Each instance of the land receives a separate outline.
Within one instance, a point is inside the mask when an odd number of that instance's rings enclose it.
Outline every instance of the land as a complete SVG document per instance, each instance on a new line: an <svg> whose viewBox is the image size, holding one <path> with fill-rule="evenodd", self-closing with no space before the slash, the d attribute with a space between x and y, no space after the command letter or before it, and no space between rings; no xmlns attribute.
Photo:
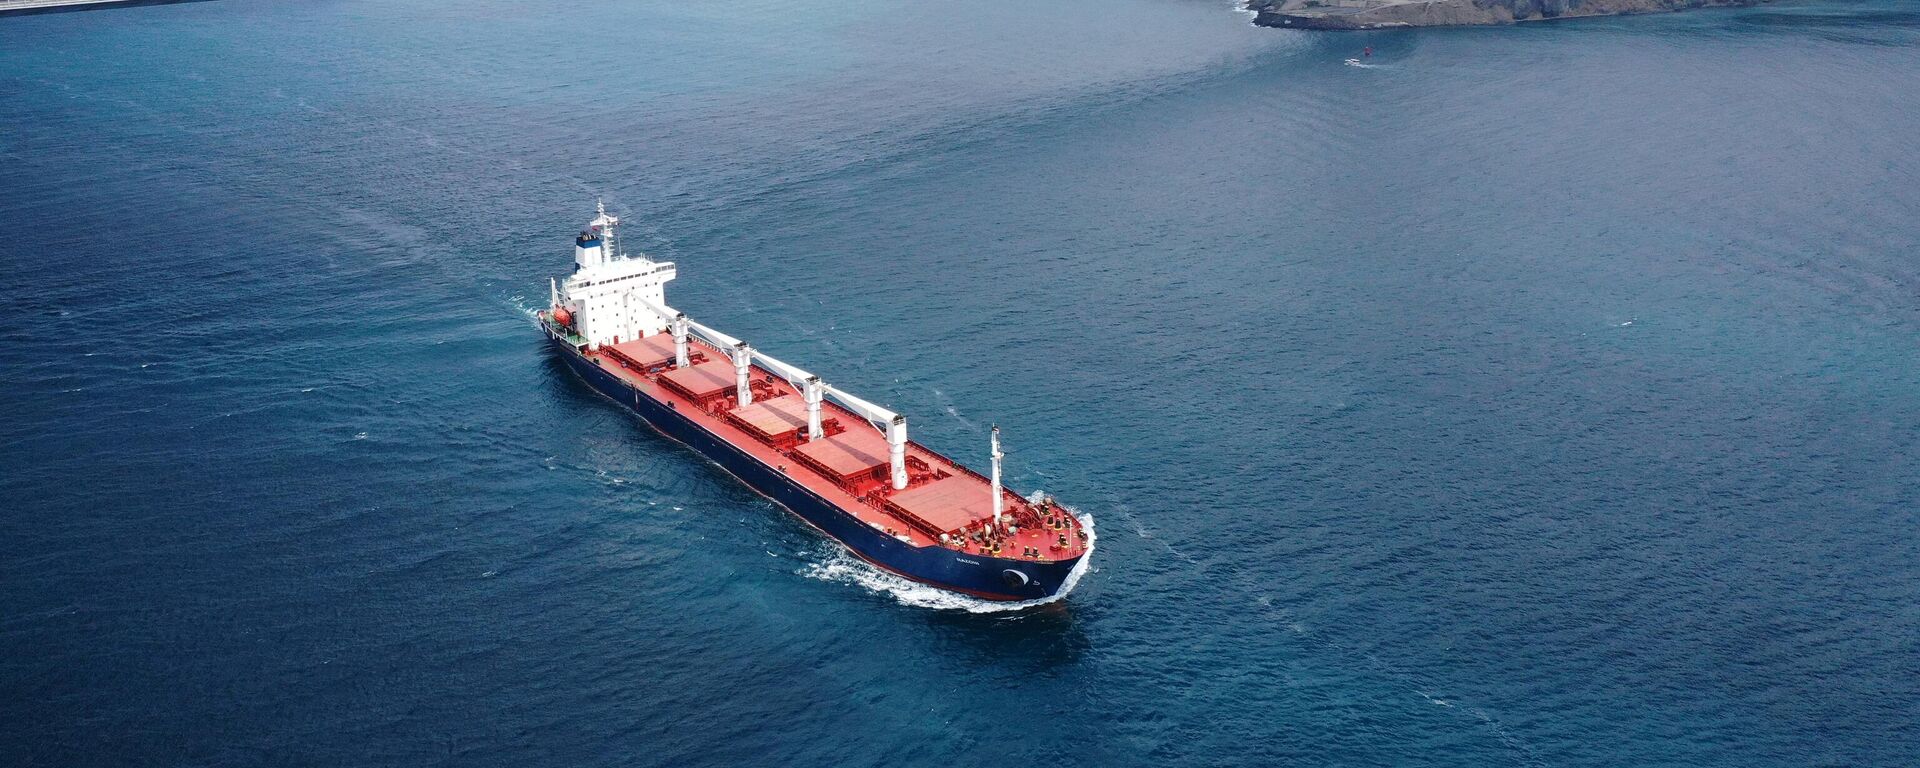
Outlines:
<svg viewBox="0 0 1920 768"><path fill-rule="evenodd" d="M1707 7L1726 7L1754 5L1768 0L1246 0L1247 9L1256 13L1255 24L1286 28L1350 30L1408 27L1509 24L1522 21L1664 12Z"/></svg>
<svg viewBox="0 0 1920 768"><path fill-rule="evenodd" d="M0 0L0 16L83 10L108 7L163 4L179 2L191 2L196 0Z"/></svg>

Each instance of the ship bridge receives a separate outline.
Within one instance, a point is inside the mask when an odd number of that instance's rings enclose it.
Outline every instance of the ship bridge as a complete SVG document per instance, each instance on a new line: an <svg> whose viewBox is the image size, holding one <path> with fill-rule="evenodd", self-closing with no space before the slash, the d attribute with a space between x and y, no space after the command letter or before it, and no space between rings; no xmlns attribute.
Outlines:
<svg viewBox="0 0 1920 768"><path fill-rule="evenodd" d="M618 230L619 218L609 215L601 203L597 215L575 239L574 272L561 283L550 285L552 307L565 310L572 321L571 329L591 350L664 332L671 319L654 312L649 305L664 302L664 285L678 275L674 264L626 254L620 249Z"/></svg>

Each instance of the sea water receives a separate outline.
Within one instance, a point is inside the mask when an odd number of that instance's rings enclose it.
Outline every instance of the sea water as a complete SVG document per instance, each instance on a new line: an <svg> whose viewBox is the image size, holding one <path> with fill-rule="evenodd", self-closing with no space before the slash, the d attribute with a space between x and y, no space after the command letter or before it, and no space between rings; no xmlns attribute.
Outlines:
<svg viewBox="0 0 1920 768"><path fill-rule="evenodd" d="M1920 352L1920 7L1912 2L1818 3L1497 28L1334 34L1258 29L1222 0L1055 3L230 0L0 19L0 691L0 763L13 766L232 765L1900 766L1920 763ZM990 424L1003 426L1011 488L1051 493L1091 517L1101 538L1091 569L1063 602L1000 612L877 574L568 374L530 320L597 199L626 219L628 247L679 263L674 306L908 416L915 440L983 467Z"/></svg>

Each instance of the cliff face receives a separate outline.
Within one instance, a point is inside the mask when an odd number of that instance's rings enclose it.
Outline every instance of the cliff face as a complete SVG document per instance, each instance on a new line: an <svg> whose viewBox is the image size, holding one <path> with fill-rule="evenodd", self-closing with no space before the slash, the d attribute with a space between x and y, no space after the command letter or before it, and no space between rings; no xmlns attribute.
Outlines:
<svg viewBox="0 0 1920 768"><path fill-rule="evenodd" d="M1545 19L1660 12L1696 8L1752 5L1766 0L1247 0L1247 7L1256 13L1255 23L1266 26L1317 29L1374 29L1395 27L1502 24Z"/></svg>

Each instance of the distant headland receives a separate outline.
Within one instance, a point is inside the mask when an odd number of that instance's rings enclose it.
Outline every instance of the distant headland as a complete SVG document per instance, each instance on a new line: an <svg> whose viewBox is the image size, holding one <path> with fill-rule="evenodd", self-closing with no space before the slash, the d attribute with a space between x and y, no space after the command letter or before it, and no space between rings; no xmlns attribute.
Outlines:
<svg viewBox="0 0 1920 768"><path fill-rule="evenodd" d="M116 7L169 4L183 2L195 2L199 0L0 0L0 16L20 15L88 10Z"/></svg>
<svg viewBox="0 0 1920 768"><path fill-rule="evenodd" d="M1769 0L1246 0L1246 8L1255 13L1255 23L1266 27L1348 30L1463 25L1490 25L1550 19L1664 12L1706 7L1752 6Z"/></svg>

